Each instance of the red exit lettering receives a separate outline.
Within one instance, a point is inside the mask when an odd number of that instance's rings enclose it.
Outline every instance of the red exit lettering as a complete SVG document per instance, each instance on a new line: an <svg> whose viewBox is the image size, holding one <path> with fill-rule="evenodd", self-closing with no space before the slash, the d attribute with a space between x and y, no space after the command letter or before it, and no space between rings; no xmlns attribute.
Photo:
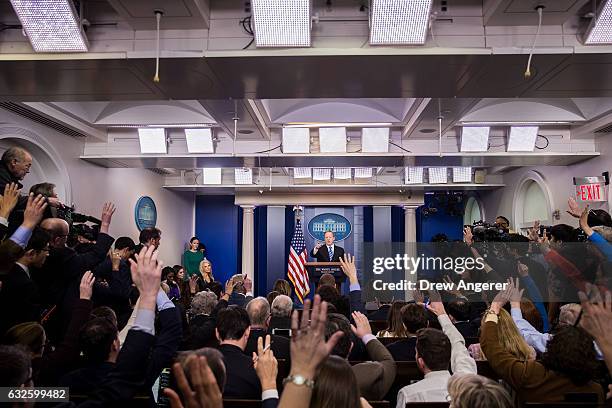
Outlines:
<svg viewBox="0 0 612 408"><path fill-rule="evenodd" d="M601 184L588 184L586 185L582 185L578 186L577 196L579 197L581 201L601 201Z"/></svg>

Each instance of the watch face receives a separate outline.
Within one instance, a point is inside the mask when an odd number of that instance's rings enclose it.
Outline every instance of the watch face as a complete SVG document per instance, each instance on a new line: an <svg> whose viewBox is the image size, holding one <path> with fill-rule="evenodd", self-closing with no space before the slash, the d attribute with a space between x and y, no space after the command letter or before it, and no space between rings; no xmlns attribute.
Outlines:
<svg viewBox="0 0 612 408"><path fill-rule="evenodd" d="M305 383L305 379L304 377L300 375L295 375L294 378L293 382L297 385L301 385Z"/></svg>

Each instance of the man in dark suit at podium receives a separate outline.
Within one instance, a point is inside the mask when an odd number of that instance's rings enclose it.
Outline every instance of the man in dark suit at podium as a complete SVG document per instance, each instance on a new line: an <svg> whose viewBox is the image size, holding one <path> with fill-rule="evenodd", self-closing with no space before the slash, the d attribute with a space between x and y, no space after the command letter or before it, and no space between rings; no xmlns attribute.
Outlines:
<svg viewBox="0 0 612 408"><path fill-rule="evenodd" d="M334 245L335 237L332 231L326 231L324 235L325 242L324 246L322 243L318 243L312 251L311 250L310 256L314 258L319 262L339 262L344 255L344 248Z"/></svg>

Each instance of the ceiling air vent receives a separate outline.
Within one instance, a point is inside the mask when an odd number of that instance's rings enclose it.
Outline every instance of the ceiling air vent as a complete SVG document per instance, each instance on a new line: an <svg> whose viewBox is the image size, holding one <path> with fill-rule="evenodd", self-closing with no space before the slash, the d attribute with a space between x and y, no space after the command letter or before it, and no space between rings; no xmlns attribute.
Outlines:
<svg viewBox="0 0 612 408"><path fill-rule="evenodd" d="M608 124L595 130L594 133L612 133L612 122Z"/></svg>
<svg viewBox="0 0 612 408"><path fill-rule="evenodd" d="M86 138L87 134L60 123L25 106L14 102L0 102L0 107L30 120L46 126L66 135L75 138Z"/></svg>

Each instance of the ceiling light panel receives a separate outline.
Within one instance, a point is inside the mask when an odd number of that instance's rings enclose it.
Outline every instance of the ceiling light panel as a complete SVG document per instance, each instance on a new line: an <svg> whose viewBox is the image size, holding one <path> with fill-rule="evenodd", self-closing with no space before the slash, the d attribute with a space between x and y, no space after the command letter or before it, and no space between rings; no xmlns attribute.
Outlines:
<svg viewBox="0 0 612 408"><path fill-rule="evenodd" d="M310 130L307 128L282 128L282 147L283 153L310 153Z"/></svg>
<svg viewBox="0 0 612 408"><path fill-rule="evenodd" d="M341 180L350 180L352 176L351 168L334 168L334 179Z"/></svg>
<svg viewBox="0 0 612 408"><path fill-rule="evenodd" d="M222 168L202 168L202 184L207 185L218 185L222 184Z"/></svg>
<svg viewBox="0 0 612 408"><path fill-rule="evenodd" d="M389 150L389 135L390 131L389 128L363 128L362 131L362 152L367 153L387 153Z"/></svg>
<svg viewBox="0 0 612 408"><path fill-rule="evenodd" d="M331 179L331 169L329 168L313 168L312 171L312 177L314 181L327 181Z"/></svg>
<svg viewBox="0 0 612 408"><path fill-rule="evenodd" d="M161 128L142 128L138 130L140 147L141 153L146 154L167 154L167 143L166 138L165 129Z"/></svg>
<svg viewBox="0 0 612 408"><path fill-rule="evenodd" d="M371 167L367 167L369 168L355 168L355 178L372 178L372 176L373 172Z"/></svg>
<svg viewBox="0 0 612 408"><path fill-rule="evenodd" d="M252 0L251 4L255 28L254 29L255 41L257 47L310 47L311 43L311 7L310 0Z"/></svg>
<svg viewBox="0 0 612 408"><path fill-rule="evenodd" d="M534 151L539 128L538 126L512 126L509 133L507 151L510 152L530 152Z"/></svg>
<svg viewBox="0 0 612 408"><path fill-rule="evenodd" d="M421 45L425 43L431 12L432 0L372 0L370 8L370 37L369 41L371 45Z"/></svg>
<svg viewBox="0 0 612 408"><path fill-rule="evenodd" d="M490 127L484 126L463 126L461 134L461 141L460 152L486 152L488 149L488 143Z"/></svg>
<svg viewBox="0 0 612 408"><path fill-rule="evenodd" d="M252 169L248 168L236 168L235 171L235 184L238 185L248 185L252 184L253 177L252 174Z"/></svg>
<svg viewBox="0 0 612 408"><path fill-rule="evenodd" d="M433 167L428 169L429 181L430 184L446 184L448 181L448 171L446 167Z"/></svg>
<svg viewBox="0 0 612 408"><path fill-rule="evenodd" d="M71 0L11 0L12 5L35 52L88 52L88 43L75 9Z"/></svg>
<svg viewBox="0 0 612 408"><path fill-rule="evenodd" d="M453 183L471 183L472 181L472 168L470 167L454 167L452 168L453 174Z"/></svg>
<svg viewBox="0 0 612 408"><path fill-rule="evenodd" d="M320 153L346 153L347 142L346 133L346 127L334 127L332 128L320 128L319 131Z"/></svg>
<svg viewBox="0 0 612 408"><path fill-rule="evenodd" d="M423 167L409 167L405 168L405 184L421 184L423 183L423 179L424 169Z"/></svg>
<svg viewBox="0 0 612 408"><path fill-rule="evenodd" d="M312 176L312 168L299 167L293 169L293 174L295 179L300 179L311 178Z"/></svg>
<svg viewBox="0 0 612 408"><path fill-rule="evenodd" d="M591 22L585 34L584 41L585 45L612 44L612 0L608 0L603 2L597 14Z"/></svg>
<svg viewBox="0 0 612 408"><path fill-rule="evenodd" d="M187 148L189 153L214 153L214 146L212 138L212 133L211 129L201 128L199 129L185 129L185 133L187 144Z"/></svg>

